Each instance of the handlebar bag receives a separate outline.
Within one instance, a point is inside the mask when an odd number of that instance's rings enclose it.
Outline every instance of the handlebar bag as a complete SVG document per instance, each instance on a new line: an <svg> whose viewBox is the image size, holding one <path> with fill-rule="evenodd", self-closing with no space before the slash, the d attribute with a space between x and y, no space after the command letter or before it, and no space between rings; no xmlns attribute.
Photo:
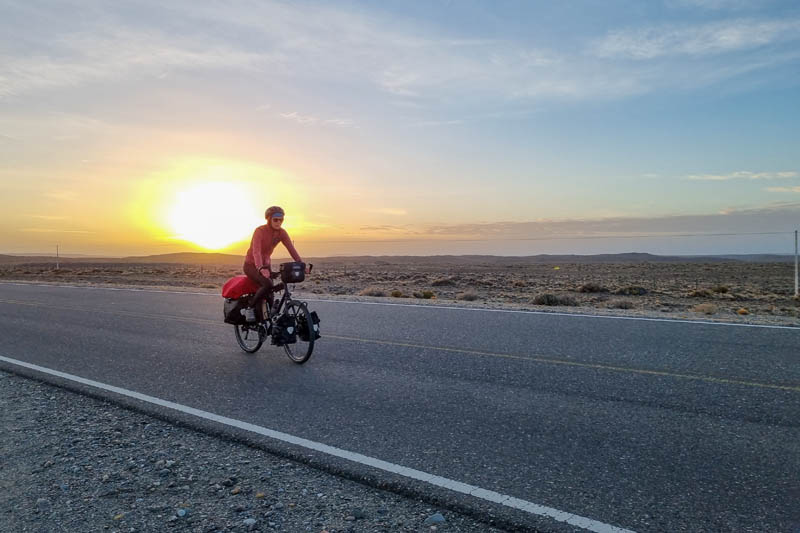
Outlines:
<svg viewBox="0 0 800 533"><path fill-rule="evenodd" d="M280 270L281 278L284 283L296 283L304 281L306 264L302 262L289 262L280 264Z"/></svg>

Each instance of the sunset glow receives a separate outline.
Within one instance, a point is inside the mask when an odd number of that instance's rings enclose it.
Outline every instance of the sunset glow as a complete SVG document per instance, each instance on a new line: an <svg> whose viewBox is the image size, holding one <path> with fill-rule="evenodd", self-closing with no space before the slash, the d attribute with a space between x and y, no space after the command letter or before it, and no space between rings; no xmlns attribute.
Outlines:
<svg viewBox="0 0 800 533"><path fill-rule="evenodd" d="M279 204L287 210L285 226L304 255L380 255L590 253L641 251L656 253L791 252L790 234L800 219L800 92L800 8L796 1L682 0L594 2L290 2L162 3L146 0L134 3L94 3L82 10L14 1L4 4L0 23L0 161L0 253L63 253L122 256L210 250L243 255L266 207Z"/></svg>
<svg viewBox="0 0 800 533"><path fill-rule="evenodd" d="M219 250L248 238L253 230L259 208L255 205L252 197L242 185L220 182L215 183L200 183L178 193L170 211L168 221L175 238L193 243L209 250Z"/></svg>

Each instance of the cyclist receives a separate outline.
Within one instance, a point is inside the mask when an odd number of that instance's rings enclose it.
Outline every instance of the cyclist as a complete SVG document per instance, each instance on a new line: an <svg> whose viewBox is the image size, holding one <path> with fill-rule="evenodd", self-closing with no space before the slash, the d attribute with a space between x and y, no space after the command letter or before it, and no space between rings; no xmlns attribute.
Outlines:
<svg viewBox="0 0 800 533"><path fill-rule="evenodd" d="M262 303L266 297L271 308L273 304L273 291L282 288L282 284L273 284L271 277L271 255L277 245L282 242L296 263L302 261L287 232L281 227L284 220L284 210L278 206L270 206L265 213L267 224L257 227L253 234L243 267L244 274L261 287L251 298L250 307L245 310L245 317L248 322L262 321L266 318L262 316Z"/></svg>

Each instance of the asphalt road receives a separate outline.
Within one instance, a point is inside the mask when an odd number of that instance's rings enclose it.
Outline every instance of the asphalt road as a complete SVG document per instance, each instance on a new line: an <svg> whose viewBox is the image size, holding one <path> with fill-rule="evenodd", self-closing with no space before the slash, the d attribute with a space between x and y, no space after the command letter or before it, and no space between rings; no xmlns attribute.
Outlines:
<svg viewBox="0 0 800 533"><path fill-rule="evenodd" d="M498 492L634 531L800 531L800 329L634 320L501 311L308 300L321 317L323 336L306 366L295 365L277 348L266 346L254 356L243 354L234 341L232 327L221 323L222 301L217 295L0 284L0 355L132 390Z"/></svg>

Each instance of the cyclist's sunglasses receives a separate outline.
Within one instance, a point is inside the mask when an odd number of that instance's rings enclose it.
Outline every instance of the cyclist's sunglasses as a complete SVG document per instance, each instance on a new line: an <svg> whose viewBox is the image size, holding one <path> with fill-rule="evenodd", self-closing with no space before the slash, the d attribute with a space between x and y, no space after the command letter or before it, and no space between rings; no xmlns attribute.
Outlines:
<svg viewBox="0 0 800 533"><path fill-rule="evenodd" d="M282 217L272 217L271 220L274 221L283 222L284 218Z"/></svg>

